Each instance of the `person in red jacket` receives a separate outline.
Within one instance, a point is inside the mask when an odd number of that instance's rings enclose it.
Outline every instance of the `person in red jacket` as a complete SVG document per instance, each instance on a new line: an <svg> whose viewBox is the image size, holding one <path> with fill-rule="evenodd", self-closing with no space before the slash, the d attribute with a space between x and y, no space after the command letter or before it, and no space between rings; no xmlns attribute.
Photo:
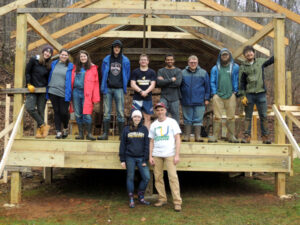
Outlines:
<svg viewBox="0 0 300 225"><path fill-rule="evenodd" d="M88 52L81 50L79 53L77 61L72 72L72 97L75 114L76 121L78 125L79 135L74 138L77 139L84 139L84 124L89 134L86 137L87 140L97 140L92 135L92 115L94 105L100 102L99 83L98 75L97 66L92 63Z"/></svg>

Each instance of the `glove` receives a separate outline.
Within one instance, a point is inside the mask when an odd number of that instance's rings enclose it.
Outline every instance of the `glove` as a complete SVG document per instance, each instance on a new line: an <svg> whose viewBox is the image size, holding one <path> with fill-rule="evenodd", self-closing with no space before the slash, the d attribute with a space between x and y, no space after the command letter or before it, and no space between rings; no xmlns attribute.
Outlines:
<svg viewBox="0 0 300 225"><path fill-rule="evenodd" d="M243 96L241 101L244 106L247 106L248 102L248 100L246 96L244 96L244 98Z"/></svg>
<svg viewBox="0 0 300 225"><path fill-rule="evenodd" d="M28 83L27 87L30 93L34 93L35 91L35 87L33 85L29 84Z"/></svg>

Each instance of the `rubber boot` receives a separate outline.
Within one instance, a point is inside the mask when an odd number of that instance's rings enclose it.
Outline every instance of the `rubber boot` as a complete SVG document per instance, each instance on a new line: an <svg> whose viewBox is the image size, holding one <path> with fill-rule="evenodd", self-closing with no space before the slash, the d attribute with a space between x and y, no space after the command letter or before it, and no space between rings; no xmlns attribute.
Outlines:
<svg viewBox="0 0 300 225"><path fill-rule="evenodd" d="M88 140L95 141L96 139L97 138L93 137L92 132L92 124L87 124L86 126L88 134L87 133L86 139Z"/></svg>
<svg viewBox="0 0 300 225"><path fill-rule="evenodd" d="M123 122L118 122L118 128L119 136L119 140L121 140L122 133L124 128L125 123Z"/></svg>
<svg viewBox="0 0 300 225"><path fill-rule="evenodd" d="M36 131L36 133L35 137L38 138L42 138L43 136L42 135L42 131L40 127L38 127Z"/></svg>
<svg viewBox="0 0 300 225"><path fill-rule="evenodd" d="M209 138L208 142L211 143L217 142L218 140L221 127L222 123L221 125L221 121L217 120L219 121L214 120L213 125L213 136L209 137Z"/></svg>
<svg viewBox="0 0 300 225"><path fill-rule="evenodd" d="M109 121L105 121L104 123L103 121L103 133L102 135L97 137L98 140L108 140L108 135L110 122Z"/></svg>
<svg viewBox="0 0 300 225"><path fill-rule="evenodd" d="M192 126L193 125L184 125L184 138L181 140L184 142L189 142L190 141L190 137Z"/></svg>
<svg viewBox="0 0 300 225"><path fill-rule="evenodd" d="M146 205L150 205L150 202L146 201L144 197L144 192L143 191L139 191L138 194L138 198L140 203Z"/></svg>
<svg viewBox="0 0 300 225"><path fill-rule="evenodd" d="M242 137L241 143L250 143L251 139L251 136L250 135L245 133L243 139ZM245 123L245 128L243 129L247 130L250 124L250 121L246 120L245 119L244 125Z"/></svg>
<svg viewBox="0 0 300 225"><path fill-rule="evenodd" d="M83 124L78 124L78 130L79 132L78 136L75 137L76 140L83 140L84 138Z"/></svg>
<svg viewBox="0 0 300 225"><path fill-rule="evenodd" d="M235 134L235 122L234 120L232 121L227 121L227 128L229 133L229 137L228 142L233 143L238 143L240 142L236 139Z"/></svg>
<svg viewBox="0 0 300 225"><path fill-rule="evenodd" d="M129 208L135 208L134 197L133 193L129 193L128 196L129 194Z"/></svg>
<svg viewBox="0 0 300 225"><path fill-rule="evenodd" d="M198 142L203 142L203 140L201 138L201 126L194 126L195 134L195 141Z"/></svg>

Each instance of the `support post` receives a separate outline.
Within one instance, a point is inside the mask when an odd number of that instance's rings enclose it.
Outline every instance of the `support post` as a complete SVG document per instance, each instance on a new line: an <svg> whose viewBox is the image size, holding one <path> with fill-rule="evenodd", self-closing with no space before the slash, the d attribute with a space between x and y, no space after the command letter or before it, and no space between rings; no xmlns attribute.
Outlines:
<svg viewBox="0 0 300 225"><path fill-rule="evenodd" d="M5 108L5 127L6 129L9 125L10 106L11 100L10 102L10 97L7 93L6 95ZM3 175L3 182L6 183L8 182L8 171L6 170L4 170ZM6 147L8 142L9 136L8 132L4 137L4 150ZM11 84L7 84L6 87L7 89L11 88Z"/></svg>
<svg viewBox="0 0 300 225"><path fill-rule="evenodd" d="M275 189L277 196L281 196L286 194L285 190L286 178L286 174L284 173L275 173Z"/></svg>
<svg viewBox="0 0 300 225"><path fill-rule="evenodd" d="M287 74L287 80L286 78L287 84L287 105L291 106L293 105L292 100L292 76L291 71L287 71L286 76ZM288 126L291 132L292 134L293 132L293 124L291 119L289 117L288 119Z"/></svg>
<svg viewBox="0 0 300 225"><path fill-rule="evenodd" d="M14 87L16 88L20 88L24 87L25 69L26 64L26 60L27 32L27 18L25 14L18 14L17 17L17 27L16 44L15 65ZM16 121L24 100L23 94L15 94L14 96L13 113L13 121ZM23 120L22 120L17 133L17 137L19 137L23 135Z"/></svg>
<svg viewBox="0 0 300 225"><path fill-rule="evenodd" d="M17 204L21 202L21 173L18 171L14 171L12 172L11 173L11 184L10 203L13 204Z"/></svg>
<svg viewBox="0 0 300 225"><path fill-rule="evenodd" d="M53 172L52 167L44 167L43 170L45 183L47 184L51 184L52 182Z"/></svg>
<svg viewBox="0 0 300 225"><path fill-rule="evenodd" d="M255 115L253 115L252 119L252 123L251 138L252 140L256 141L258 140L257 125L257 116Z"/></svg>

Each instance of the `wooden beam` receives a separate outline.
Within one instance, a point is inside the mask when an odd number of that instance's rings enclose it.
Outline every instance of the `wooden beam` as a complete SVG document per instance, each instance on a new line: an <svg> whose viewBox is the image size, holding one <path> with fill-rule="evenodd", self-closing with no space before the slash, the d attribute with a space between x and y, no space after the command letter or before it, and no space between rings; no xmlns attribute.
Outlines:
<svg viewBox="0 0 300 225"><path fill-rule="evenodd" d="M148 32L147 30L146 34L146 38L161 39L198 39L193 35L188 33L182 32ZM99 35L99 37L106 37L125 38L143 38L143 32L141 31L110 31L103 34Z"/></svg>
<svg viewBox="0 0 300 225"><path fill-rule="evenodd" d="M9 125L4 128L6 129L3 129L0 133L0 138L1 138L6 135L13 129L14 123L13 123L9 124Z"/></svg>
<svg viewBox="0 0 300 225"><path fill-rule="evenodd" d="M51 37L54 39L57 39L71 32L81 28L87 25L91 24L104 18L109 16L109 14L97 14L95 15L90 17L86 19L74 24L67 27L56 32L52 34L51 33ZM47 42L43 39L41 39L39 40L29 44L28 49L28 51L30 51L46 43Z"/></svg>
<svg viewBox="0 0 300 225"><path fill-rule="evenodd" d="M200 0L198 1L202 3L213 9L218 11L231 12L232 12L232 10L220 4L219 4L213 0ZM263 30L263 26L250 19L246 17L232 17L236 20L258 31L260 31L262 28ZM284 41L286 46L287 44L288 46L289 42L288 37L287 39L286 37ZM267 36L274 38L274 32L272 32Z"/></svg>
<svg viewBox="0 0 300 225"><path fill-rule="evenodd" d="M198 16L193 16L190 18L192 18L199 22L216 30L242 43L247 42L248 40L248 39L218 24L204 17ZM270 56L270 51L262 46L255 44L254 47L256 50L268 56Z"/></svg>
<svg viewBox="0 0 300 225"><path fill-rule="evenodd" d="M285 65L285 53L284 36L285 32L284 23L284 19L274 19L273 24L274 22L274 31L275 35L274 42L274 58L275 56L274 65L274 102L277 106L281 105L285 105L286 91L286 87L285 83L286 79L285 72L286 72ZM285 139L284 130L283 130L281 125L278 120L279 119L276 119L274 128L275 132L275 142L279 144L281 144L285 143ZM284 118L283 119L285 118L285 114L283 113L280 115Z"/></svg>
<svg viewBox="0 0 300 225"><path fill-rule="evenodd" d="M300 129L300 122L292 113L287 111L286 114L291 122L294 122L296 126Z"/></svg>
<svg viewBox="0 0 300 225"><path fill-rule="evenodd" d="M64 16L67 14L65 13L56 13L43 17L37 21L42 25L46 24L54 20ZM98 2L98 0L83 0L75 3L70 6L66 7L69 8L83 8L88 6L96 2ZM15 38L16 36L16 31L12 31L14 32L11 32L11 37L9 38ZM31 28L30 26L27 30L27 32L31 30Z"/></svg>
<svg viewBox="0 0 300 225"><path fill-rule="evenodd" d="M275 173L275 191L278 197L279 195L279 197L286 194L285 186L286 180L286 174L284 173Z"/></svg>
<svg viewBox="0 0 300 225"><path fill-rule="evenodd" d="M12 172L11 173L11 186L10 199L10 203L13 204L19 204L21 201L21 181L22 183L21 177L21 173L18 171L14 171Z"/></svg>
<svg viewBox="0 0 300 225"><path fill-rule="evenodd" d="M273 22L268 23L263 29L258 32L252 37L247 41L245 42L239 47L237 49L233 54L233 58L235 58L239 57L242 53L245 46L249 45L253 45L260 41L262 39L267 35L274 29L274 25Z"/></svg>
<svg viewBox="0 0 300 225"><path fill-rule="evenodd" d="M46 184L50 184L52 183L53 173L53 169L50 167L44 167L44 179Z"/></svg>
<svg viewBox="0 0 300 225"><path fill-rule="evenodd" d="M281 111L285 111L298 112L296 111L300 112L300 106L285 105L279 105L279 110Z"/></svg>
<svg viewBox="0 0 300 225"><path fill-rule="evenodd" d="M293 96L292 89L292 75L291 71L287 71L286 74L287 78L286 76L286 82L287 98L287 105L291 106L293 104L292 101ZM288 126L292 133L293 133L293 125L291 119L288 119ZM299 110L300 112L300 109Z"/></svg>
<svg viewBox="0 0 300 225"><path fill-rule="evenodd" d="M23 6L24 6L37 0L16 0L18 1L14 1L8 4L1 7L0 10L0 16L2 16L8 13L17 9L18 7Z"/></svg>
<svg viewBox="0 0 300 225"><path fill-rule="evenodd" d="M29 14L26 14L28 22L35 32L36 32L45 40L57 50L60 51L58 50L62 49L62 45L57 42L57 41L53 39L49 33L38 23L38 21L33 18L34 17Z"/></svg>
<svg viewBox="0 0 300 225"><path fill-rule="evenodd" d="M136 14L141 13L139 14L156 15L170 15L193 16L209 16L230 17L243 17L266 18L285 18L285 16L281 14L269 13L244 12L220 12L214 11L192 10L175 10L153 9L146 9L130 8L126 9L120 8L79 8L81 9L75 8L18 8L17 12L20 13L70 13L74 14L79 13L79 14L86 13L98 13L107 14L105 13L112 14Z"/></svg>
<svg viewBox="0 0 300 225"><path fill-rule="evenodd" d="M166 55L166 53L179 54L184 54L189 55L191 54L191 50L189 49L182 49L164 48L153 48L149 49L146 49L146 54L155 55ZM123 48L123 53L127 55L134 54L142 54L143 52L143 48Z"/></svg>
<svg viewBox="0 0 300 225"><path fill-rule="evenodd" d="M9 88L7 89L0 89L0 94L25 94L30 93L28 89L26 88ZM35 93L46 93L46 88L35 88Z"/></svg>
<svg viewBox="0 0 300 225"><path fill-rule="evenodd" d="M285 14L286 17L291 20L299 24L300 24L300 15L285 8L278 4L273 1L269 0L255 0L255 1L264 6L278 13Z"/></svg>
<svg viewBox="0 0 300 225"><path fill-rule="evenodd" d="M157 26L185 26L204 27L208 27L192 19L171 18L146 18L146 25ZM108 25L112 24L127 25L137 25L141 26L144 24L143 19L144 18L138 18L118 17L109 17L94 23L95 24L104 24Z"/></svg>

